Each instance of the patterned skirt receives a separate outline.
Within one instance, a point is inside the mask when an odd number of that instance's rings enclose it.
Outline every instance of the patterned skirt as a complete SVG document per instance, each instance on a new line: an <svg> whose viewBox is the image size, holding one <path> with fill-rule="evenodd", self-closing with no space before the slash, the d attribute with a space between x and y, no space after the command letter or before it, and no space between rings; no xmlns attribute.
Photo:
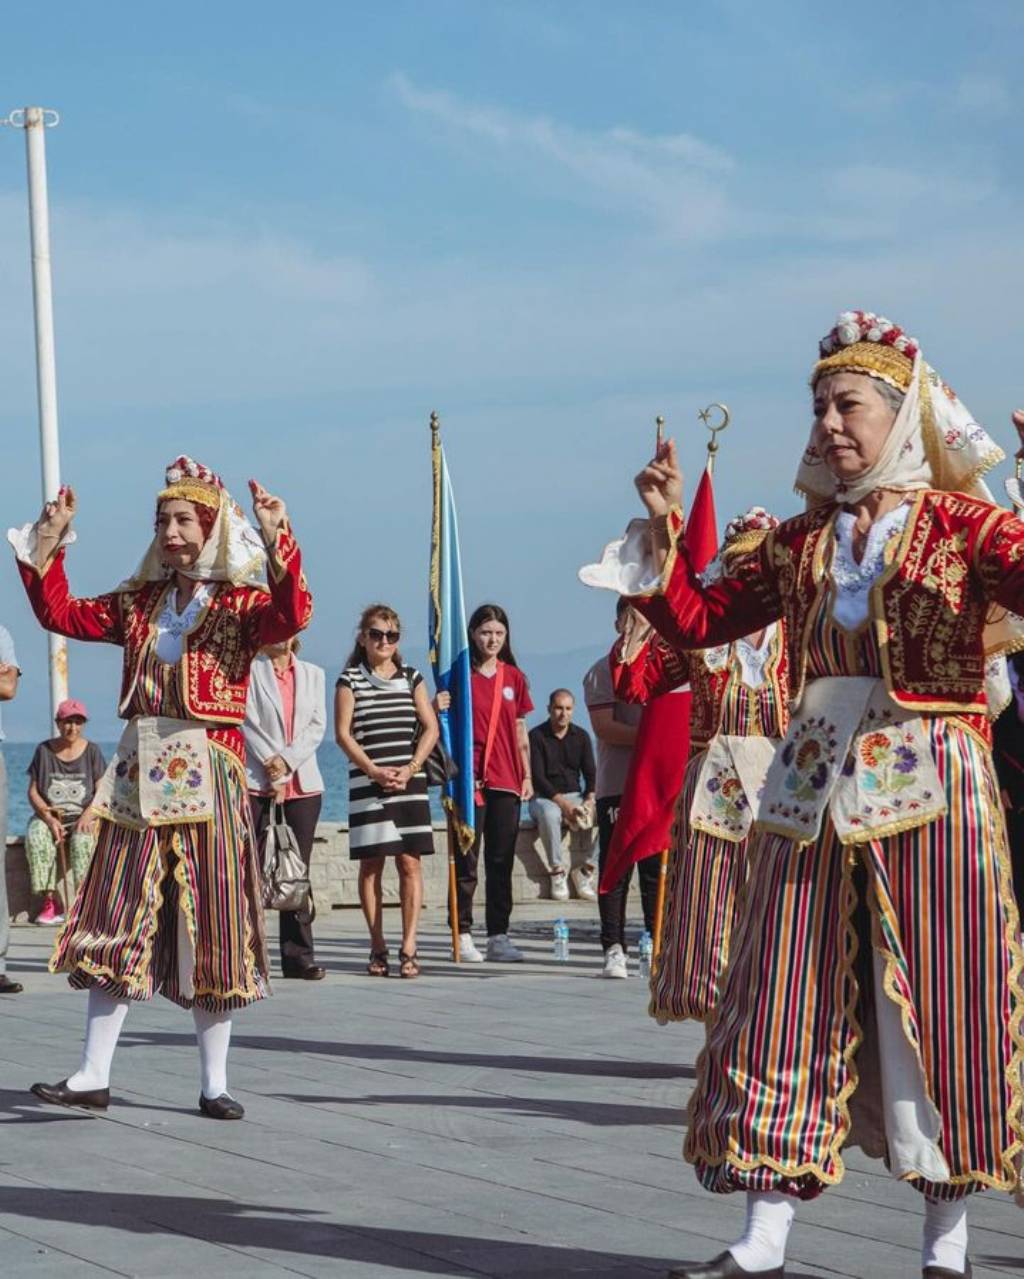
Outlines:
<svg viewBox="0 0 1024 1279"><path fill-rule="evenodd" d="M58 937L49 969L68 973L72 987L99 986L114 996L142 1000L158 992L184 1007L196 1006L221 1013L255 1002L266 994L268 969L254 840L244 772L236 755L211 740L210 757L215 813L211 823L187 823L136 830L102 819L94 855L69 916Z"/></svg>
<svg viewBox="0 0 1024 1279"><path fill-rule="evenodd" d="M687 1019L705 1021L715 1005L721 980L727 964L738 891L745 876L747 842L732 842L689 828L688 818L705 752L693 755L687 765L673 829L672 849L666 892L667 906L659 957L651 978L649 1012L660 1024Z"/></svg>
<svg viewBox="0 0 1024 1279"><path fill-rule="evenodd" d="M851 1136L851 1104L860 1080L876 1073L860 1055L870 998L893 1000L928 1096L940 1119L938 1145L951 1173L948 1181L930 1182L911 1174L914 1186L937 1198L954 1198L983 1187L1015 1190L1024 1142L1022 1123L1022 958L1001 807L989 752L965 729L940 717L929 721L930 745L948 800L948 813L927 825L852 848L841 847L828 820L818 842L802 847L776 835L756 835L751 841L748 884L741 897L728 970L699 1064L685 1150L706 1189L718 1192L775 1189L809 1199L844 1176L842 1149ZM883 990L866 990L863 947L872 947L884 973Z"/></svg>

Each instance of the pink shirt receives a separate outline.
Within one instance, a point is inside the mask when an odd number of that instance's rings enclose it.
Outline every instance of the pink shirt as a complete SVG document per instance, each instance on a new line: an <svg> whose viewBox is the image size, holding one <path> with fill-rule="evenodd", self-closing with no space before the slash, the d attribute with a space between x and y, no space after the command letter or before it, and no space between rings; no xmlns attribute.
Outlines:
<svg viewBox="0 0 1024 1279"><path fill-rule="evenodd" d="M294 731L295 681L294 658L292 658L287 668L282 671L272 662L282 706L286 744L291 745L293 741ZM305 794L298 785L296 773L291 773L284 794L285 801L301 797Z"/></svg>

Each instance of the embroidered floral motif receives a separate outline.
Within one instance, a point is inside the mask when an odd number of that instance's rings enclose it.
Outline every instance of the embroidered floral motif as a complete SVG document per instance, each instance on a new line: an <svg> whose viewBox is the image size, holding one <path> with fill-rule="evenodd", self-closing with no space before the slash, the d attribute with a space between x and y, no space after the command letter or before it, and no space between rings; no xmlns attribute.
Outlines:
<svg viewBox="0 0 1024 1279"><path fill-rule="evenodd" d="M799 803L814 803L826 786L836 761L836 726L825 717L814 717L797 725L783 748L781 759L787 770L784 781L785 790Z"/></svg>
<svg viewBox="0 0 1024 1279"><path fill-rule="evenodd" d="M749 806L740 780L735 773L711 776L706 785L706 789L711 797L710 801L712 810L728 827L741 827Z"/></svg>

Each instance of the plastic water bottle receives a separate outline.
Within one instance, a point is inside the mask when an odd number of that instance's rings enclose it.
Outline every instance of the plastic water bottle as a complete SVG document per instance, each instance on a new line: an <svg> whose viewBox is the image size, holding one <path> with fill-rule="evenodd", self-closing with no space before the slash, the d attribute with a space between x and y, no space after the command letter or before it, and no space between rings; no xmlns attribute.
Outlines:
<svg viewBox="0 0 1024 1279"><path fill-rule="evenodd" d="M650 978L653 953L653 941L650 933L645 930L640 938L638 946L638 975L643 978Z"/></svg>
<svg viewBox="0 0 1024 1279"><path fill-rule="evenodd" d="M570 953L569 942L569 926L563 917L555 921L553 932L553 955L555 962L560 963L568 962Z"/></svg>

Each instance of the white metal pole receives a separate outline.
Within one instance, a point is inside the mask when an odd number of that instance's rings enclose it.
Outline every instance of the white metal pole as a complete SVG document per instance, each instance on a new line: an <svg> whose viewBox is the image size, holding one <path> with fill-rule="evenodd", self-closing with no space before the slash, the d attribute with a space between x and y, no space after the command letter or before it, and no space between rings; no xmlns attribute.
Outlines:
<svg viewBox="0 0 1024 1279"><path fill-rule="evenodd" d="M48 200L45 146L45 129L59 120L56 113L40 107L27 107L24 111L24 127L26 140L37 369L37 381L43 502L55 500L60 486L60 466ZM51 715L68 693L67 646L63 637L49 634L49 672Z"/></svg>

